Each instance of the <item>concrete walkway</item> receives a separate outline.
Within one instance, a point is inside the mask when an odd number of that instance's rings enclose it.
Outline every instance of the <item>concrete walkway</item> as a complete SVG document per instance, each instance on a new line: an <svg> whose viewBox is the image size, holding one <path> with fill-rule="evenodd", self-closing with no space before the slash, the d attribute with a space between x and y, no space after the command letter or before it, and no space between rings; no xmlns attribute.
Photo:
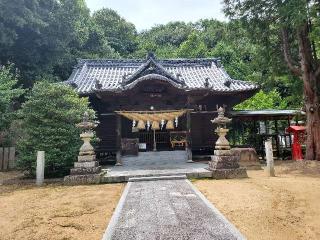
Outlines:
<svg viewBox="0 0 320 240"><path fill-rule="evenodd" d="M167 178L163 177L160 180L156 178L150 179L154 181L141 181L135 179L128 183L107 229L102 240L170 240L196 240L219 239L245 239L237 229L211 204L207 200L189 181L181 176L175 178L171 176Z"/></svg>

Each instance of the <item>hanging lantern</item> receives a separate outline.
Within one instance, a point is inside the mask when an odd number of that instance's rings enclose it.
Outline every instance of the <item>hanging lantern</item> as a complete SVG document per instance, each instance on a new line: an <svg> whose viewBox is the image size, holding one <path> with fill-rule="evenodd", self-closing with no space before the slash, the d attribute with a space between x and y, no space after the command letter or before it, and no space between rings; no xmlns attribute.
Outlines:
<svg viewBox="0 0 320 240"><path fill-rule="evenodd" d="M173 120L169 120L166 125L166 129L169 130L170 130L174 129L174 125Z"/></svg>
<svg viewBox="0 0 320 240"><path fill-rule="evenodd" d="M152 124L152 126L151 126L153 130L159 130L160 128L159 122L155 121L153 121Z"/></svg>
<svg viewBox="0 0 320 240"><path fill-rule="evenodd" d="M145 129L145 125L144 121L140 120L138 122L137 128L141 130Z"/></svg>

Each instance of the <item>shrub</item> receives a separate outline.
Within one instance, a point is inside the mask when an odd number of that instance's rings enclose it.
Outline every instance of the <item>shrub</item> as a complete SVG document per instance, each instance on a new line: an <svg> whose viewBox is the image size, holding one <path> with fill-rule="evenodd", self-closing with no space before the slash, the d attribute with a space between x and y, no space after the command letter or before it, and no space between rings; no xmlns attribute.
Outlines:
<svg viewBox="0 0 320 240"><path fill-rule="evenodd" d="M75 127L75 124L80 122L85 111L89 112L90 116L94 116L93 110L89 108L89 102L87 98L80 98L76 92L69 86L61 84L56 84L45 82L38 82L33 88L27 97L27 101L22 106L18 114L22 122L23 137L17 141L17 147L19 155L17 163L19 168L29 171L34 176L36 164L36 151L45 151L45 172L46 176L60 176L68 174L69 170L76 159L81 143L79 138L80 130Z"/></svg>

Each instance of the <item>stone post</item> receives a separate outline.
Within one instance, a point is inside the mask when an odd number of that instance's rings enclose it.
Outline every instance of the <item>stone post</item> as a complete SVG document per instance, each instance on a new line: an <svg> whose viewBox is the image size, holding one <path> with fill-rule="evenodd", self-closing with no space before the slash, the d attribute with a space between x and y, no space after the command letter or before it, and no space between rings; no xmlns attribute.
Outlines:
<svg viewBox="0 0 320 240"><path fill-rule="evenodd" d="M41 186L43 184L44 180L44 176L45 160L45 152L43 151L38 151L37 154L37 158L36 175L36 185Z"/></svg>
<svg viewBox="0 0 320 240"><path fill-rule="evenodd" d="M265 140L265 144L266 160L267 164L266 171L267 175L271 177L275 177L274 163L273 154L272 145L272 141L270 137L266 142Z"/></svg>

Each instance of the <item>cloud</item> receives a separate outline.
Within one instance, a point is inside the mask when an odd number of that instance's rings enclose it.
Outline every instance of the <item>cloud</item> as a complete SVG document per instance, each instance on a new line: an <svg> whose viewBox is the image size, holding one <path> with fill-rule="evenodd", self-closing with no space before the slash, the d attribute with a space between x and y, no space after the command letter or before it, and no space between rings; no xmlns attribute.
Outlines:
<svg viewBox="0 0 320 240"><path fill-rule="evenodd" d="M222 12L222 5L221 0L129 0L86 0L87 4L91 11L95 11L104 7L116 10L122 17L136 25L138 30L148 29L157 24L165 24L171 21L177 21L194 22L200 19L207 18L214 18L220 20L226 20Z"/></svg>

